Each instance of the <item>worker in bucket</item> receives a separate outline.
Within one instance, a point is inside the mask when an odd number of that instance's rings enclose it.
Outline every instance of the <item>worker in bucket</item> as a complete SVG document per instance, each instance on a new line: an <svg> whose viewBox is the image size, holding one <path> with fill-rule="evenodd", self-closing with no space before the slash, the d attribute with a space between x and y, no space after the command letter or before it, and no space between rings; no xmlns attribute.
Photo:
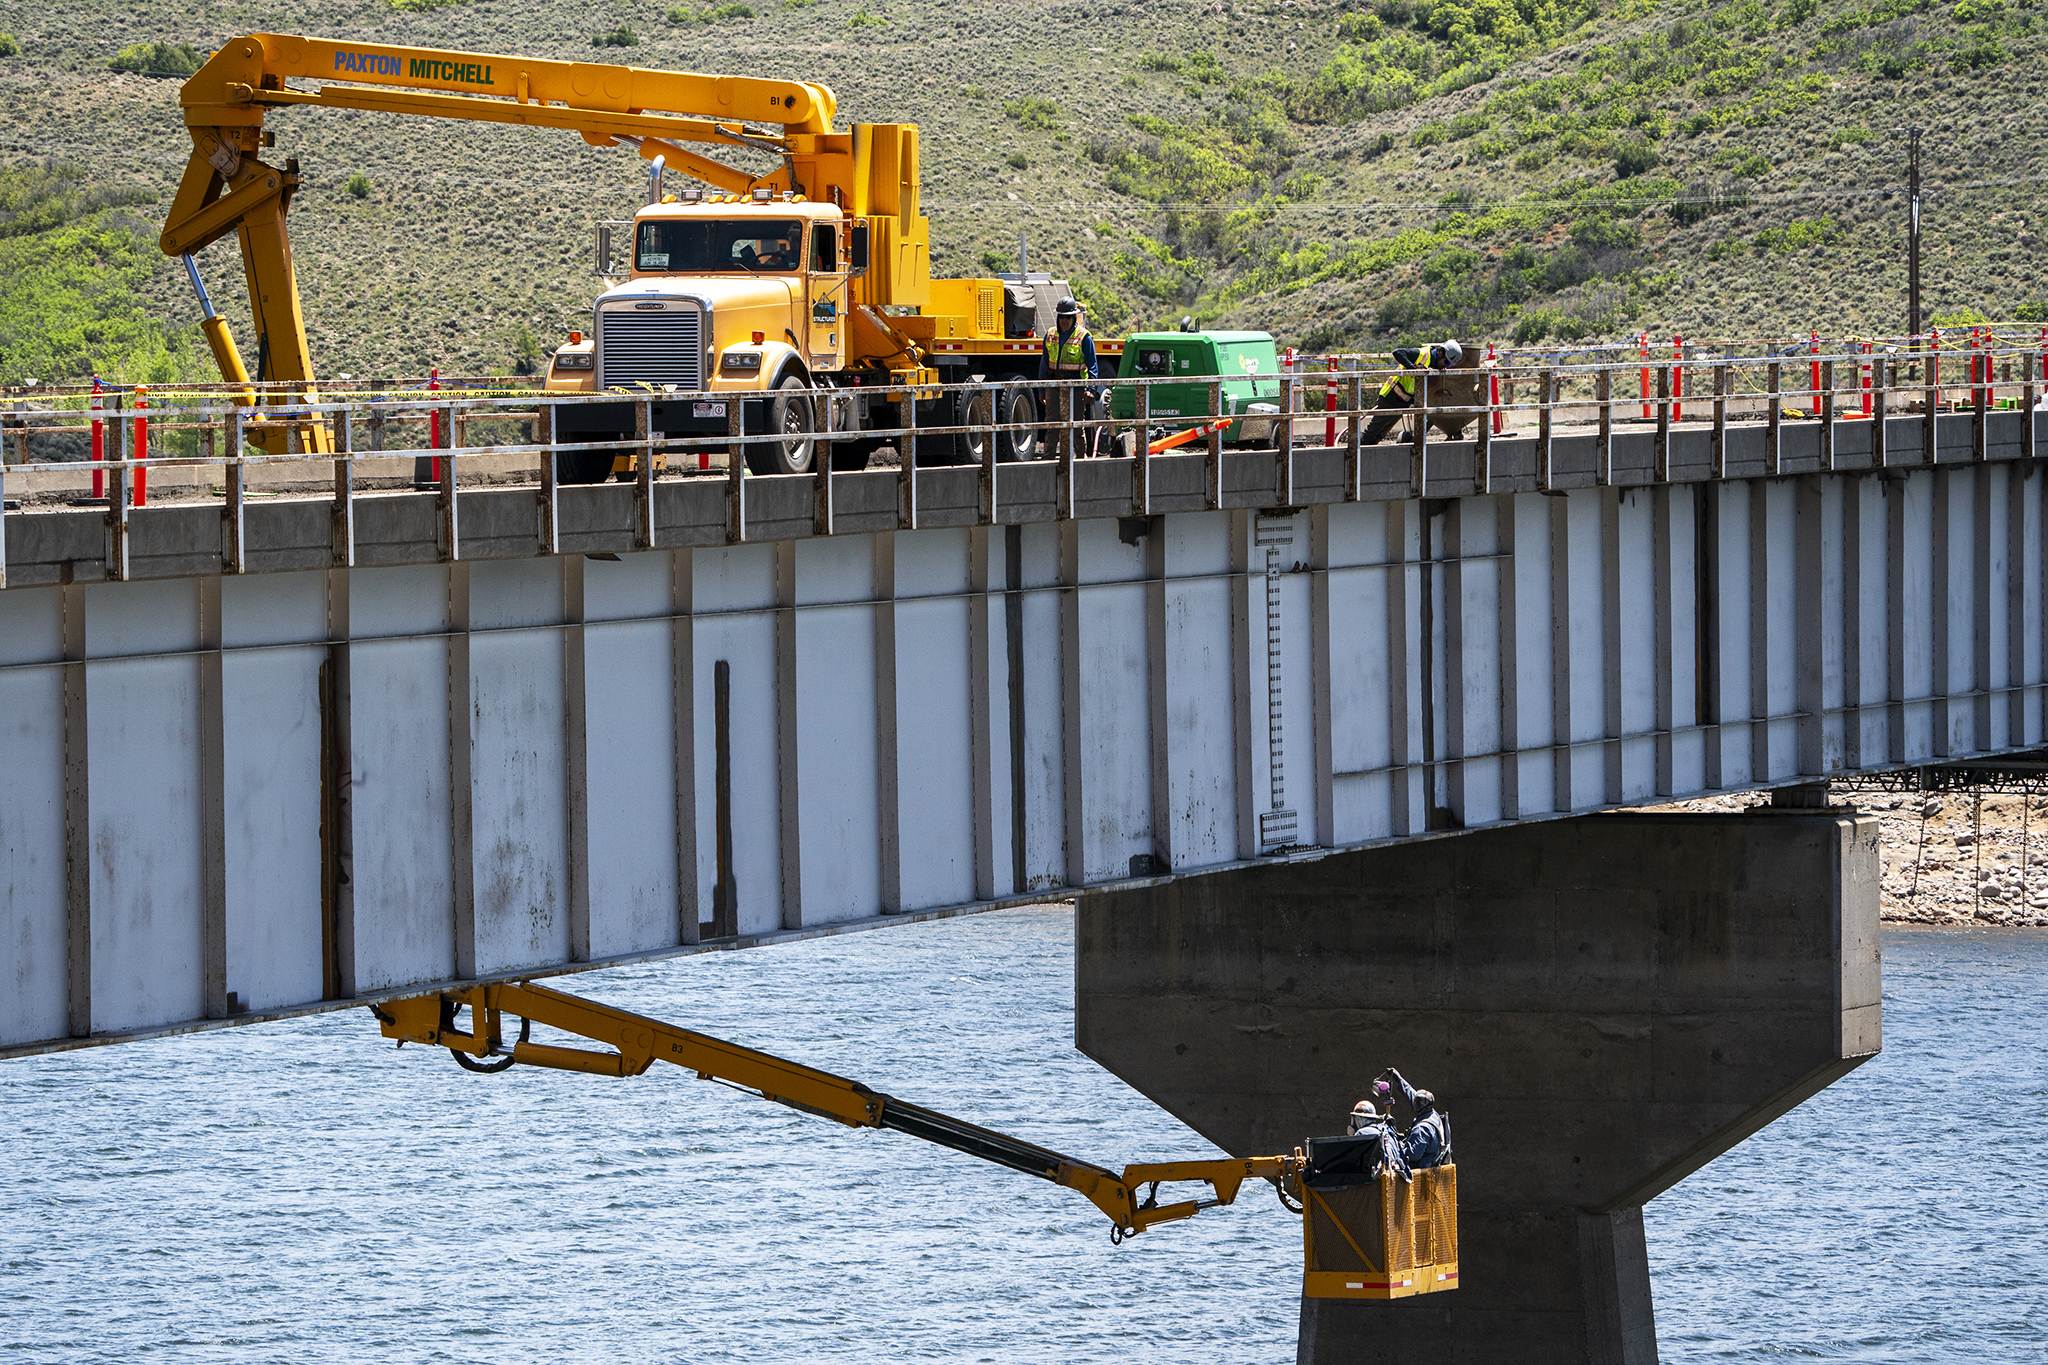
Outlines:
<svg viewBox="0 0 2048 1365"><path fill-rule="evenodd" d="M1056 330L1044 338L1039 379L1044 380L1063 380L1096 379L1100 377L1095 342L1082 321L1082 309L1075 299L1066 296L1058 302L1056 309ZM1076 416L1100 417L1094 410L1101 404L1103 389L1090 387L1077 390ZM1091 430L1084 438L1092 445L1096 431ZM1079 453L1092 454L1092 449L1084 449Z"/></svg>
<svg viewBox="0 0 2048 1365"><path fill-rule="evenodd" d="M1419 375L1425 370L1444 371L1461 367L1463 359L1463 347L1455 339L1421 348L1409 347L1397 348L1392 354L1401 371L1390 376L1380 389L1375 414L1363 434L1364 444L1378 444L1397 423L1402 412L1414 406L1417 395Z"/></svg>
<svg viewBox="0 0 2048 1365"><path fill-rule="evenodd" d="M1396 1069L1390 1067L1375 1084L1376 1092L1384 1097L1397 1093L1414 1117L1408 1129L1399 1135L1399 1148L1406 1165L1412 1170L1432 1168L1449 1160L1450 1144L1447 1117L1437 1108L1433 1092L1414 1088Z"/></svg>
<svg viewBox="0 0 2048 1365"><path fill-rule="evenodd" d="M1390 1168L1405 1180L1410 1176L1404 1159L1400 1138L1370 1099L1360 1099L1347 1119L1347 1136L1376 1144L1369 1157L1363 1158L1359 1169L1367 1176L1375 1176L1383 1169Z"/></svg>

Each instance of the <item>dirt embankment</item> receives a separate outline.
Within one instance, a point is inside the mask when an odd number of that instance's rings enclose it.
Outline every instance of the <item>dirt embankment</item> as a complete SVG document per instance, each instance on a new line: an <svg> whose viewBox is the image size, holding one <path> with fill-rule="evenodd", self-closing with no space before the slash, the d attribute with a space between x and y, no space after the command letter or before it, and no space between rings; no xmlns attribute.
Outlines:
<svg viewBox="0 0 2048 1365"><path fill-rule="evenodd" d="M2023 798L2017 795L1837 793L1834 799L1876 814L1880 820L1882 918L1898 922L2048 927L2048 797ZM1739 810L1769 799L1760 793L1676 803L1659 809L1722 812Z"/></svg>

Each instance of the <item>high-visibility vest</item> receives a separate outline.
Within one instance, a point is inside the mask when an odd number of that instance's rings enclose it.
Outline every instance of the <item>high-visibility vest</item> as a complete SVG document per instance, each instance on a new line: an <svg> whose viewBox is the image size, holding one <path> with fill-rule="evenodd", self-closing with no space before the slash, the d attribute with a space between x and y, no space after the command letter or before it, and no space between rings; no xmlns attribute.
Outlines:
<svg viewBox="0 0 2048 1365"><path fill-rule="evenodd" d="M1072 333L1064 339L1056 332L1047 335L1043 345L1045 359L1053 376L1086 377L1084 344L1089 335L1084 327L1077 325Z"/></svg>
<svg viewBox="0 0 2048 1365"><path fill-rule="evenodd" d="M1415 400L1417 385L1417 375L1413 373L1395 373L1380 387L1379 394L1381 398L1389 397L1398 389L1405 397L1408 404L1412 405Z"/></svg>

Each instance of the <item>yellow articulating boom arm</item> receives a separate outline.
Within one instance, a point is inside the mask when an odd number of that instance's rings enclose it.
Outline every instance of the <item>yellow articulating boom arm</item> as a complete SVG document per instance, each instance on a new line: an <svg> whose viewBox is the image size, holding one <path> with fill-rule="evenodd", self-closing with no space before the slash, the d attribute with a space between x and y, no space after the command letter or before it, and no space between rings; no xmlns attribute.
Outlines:
<svg viewBox="0 0 2048 1365"><path fill-rule="evenodd" d="M276 168L257 156L271 141L262 126L270 109L307 105L552 128L578 132L594 147L631 141L641 153L723 189L740 192L763 182L793 188L803 164L816 172L845 138L831 136L836 102L828 87L804 82L693 73L338 41L258 33L229 41L183 84L180 97L194 149L159 240L166 255L189 257L230 233L239 240L258 337L256 380L277 383L304 401L318 401L286 228L286 213L300 180L295 158ZM753 147L783 154L784 168L762 180L685 149L682 143ZM207 335L225 380L240 385L251 380L224 324L208 311ZM324 427L300 426L308 454L332 450ZM251 433L252 443L281 450L281 431ZM291 80L345 82L293 89Z"/></svg>
<svg viewBox="0 0 2048 1365"><path fill-rule="evenodd" d="M608 1076L638 1076L658 1059L788 1106L854 1127L894 1129L1071 1188L1087 1197L1112 1220L1115 1240L1153 1225L1193 1216L1202 1209L1232 1203L1247 1178L1297 1184L1302 1155L1131 1165L1119 1174L879 1093L855 1081L588 1000L528 983L481 986L464 992L423 996L373 1007L386 1038L448 1047L469 1070L498 1070L521 1063ZM614 1046L617 1051L599 1052L532 1043L525 1023L509 1051L503 1044L502 1019L507 1014ZM1180 1181L1207 1182L1214 1197L1159 1206L1154 1197L1138 1198L1141 1187ZM466 1005L471 1013L468 1032L456 1028L456 1014Z"/></svg>

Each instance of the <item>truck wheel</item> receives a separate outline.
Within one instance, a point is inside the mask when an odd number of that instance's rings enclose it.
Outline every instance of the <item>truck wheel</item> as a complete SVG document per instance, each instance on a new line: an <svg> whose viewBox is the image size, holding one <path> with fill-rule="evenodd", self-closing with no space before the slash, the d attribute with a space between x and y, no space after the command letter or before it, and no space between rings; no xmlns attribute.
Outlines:
<svg viewBox="0 0 2048 1365"><path fill-rule="evenodd" d="M611 474L615 456L614 450L605 449L594 451L569 452L556 455L557 482L561 485L582 484L600 484ZM593 439L607 439L603 435Z"/></svg>
<svg viewBox="0 0 2048 1365"><path fill-rule="evenodd" d="M871 456L887 442L868 436L857 435L834 440L830 445L831 468L836 472L856 472L867 469Z"/></svg>
<svg viewBox="0 0 2048 1365"><path fill-rule="evenodd" d="M1000 408L999 422L1004 425L1019 426L1040 421L1036 400L1029 387L1022 384L1010 384L1000 390L997 398ZM1007 461L1030 460L1039 458L1042 432L1032 431L999 433L998 459Z"/></svg>
<svg viewBox="0 0 2048 1365"><path fill-rule="evenodd" d="M947 398L944 424L952 426L984 426L991 421L992 404L987 392L959 391ZM952 456L946 463L981 465L992 434L984 430L964 432L949 438Z"/></svg>
<svg viewBox="0 0 2048 1365"><path fill-rule="evenodd" d="M769 403L770 429L782 439L748 444L745 458L748 471L758 475L809 473L818 443L814 436L813 404L803 379L792 373L784 377L776 386Z"/></svg>

